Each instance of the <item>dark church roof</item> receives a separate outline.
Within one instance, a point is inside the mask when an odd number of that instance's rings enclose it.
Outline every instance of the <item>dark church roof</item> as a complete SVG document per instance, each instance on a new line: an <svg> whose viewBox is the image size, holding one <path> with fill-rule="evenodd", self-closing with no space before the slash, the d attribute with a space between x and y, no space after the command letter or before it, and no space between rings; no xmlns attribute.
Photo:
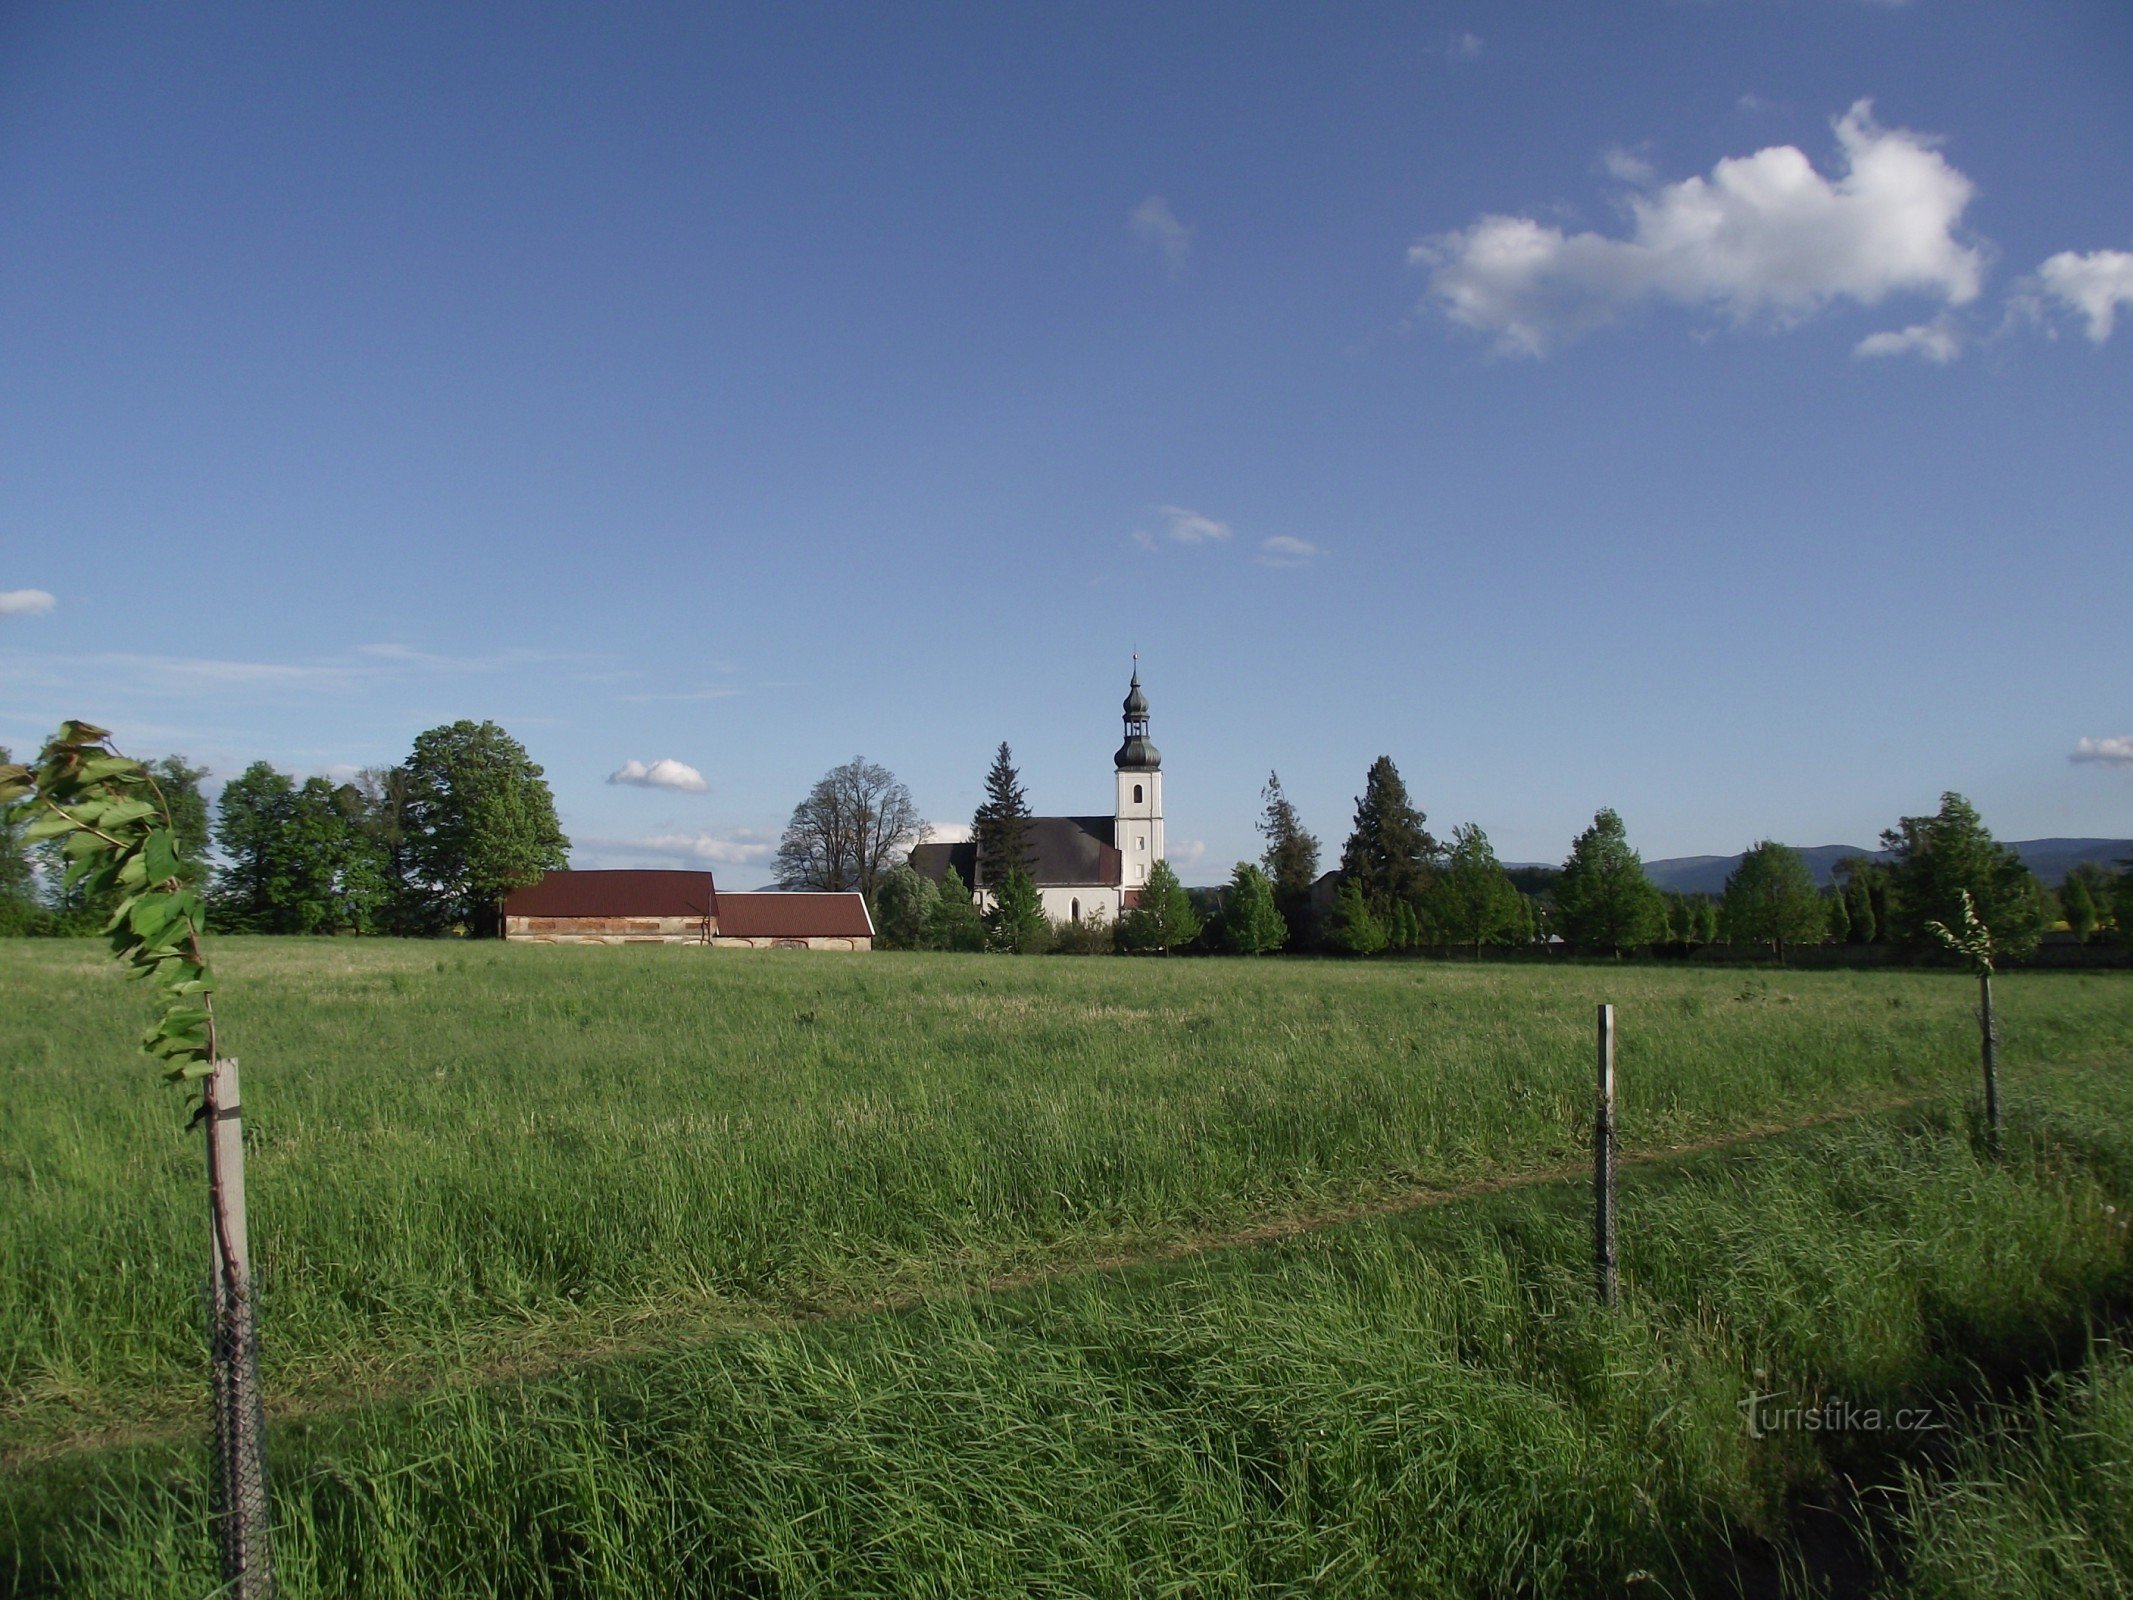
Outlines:
<svg viewBox="0 0 2133 1600"><path fill-rule="evenodd" d="M1027 864L1033 881L1039 885L1119 885L1123 879L1122 856L1112 841L1115 823L1111 816L1089 817L1039 817L1030 819ZM911 850L910 866L921 875L939 882L951 864L968 887L973 883L976 852L974 843L922 844Z"/></svg>

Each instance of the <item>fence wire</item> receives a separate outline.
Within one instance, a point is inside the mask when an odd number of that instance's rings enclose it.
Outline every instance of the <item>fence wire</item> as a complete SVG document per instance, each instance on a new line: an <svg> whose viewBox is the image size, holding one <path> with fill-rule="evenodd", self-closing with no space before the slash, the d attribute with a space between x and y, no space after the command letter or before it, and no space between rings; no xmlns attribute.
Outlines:
<svg viewBox="0 0 2133 1600"><path fill-rule="evenodd" d="M257 1331L249 1293L232 1296L217 1275L211 1275L206 1286L209 1317L213 1427L212 1517L223 1579L222 1593L234 1600L266 1600L272 1594L271 1511L264 1443L265 1429Z"/></svg>

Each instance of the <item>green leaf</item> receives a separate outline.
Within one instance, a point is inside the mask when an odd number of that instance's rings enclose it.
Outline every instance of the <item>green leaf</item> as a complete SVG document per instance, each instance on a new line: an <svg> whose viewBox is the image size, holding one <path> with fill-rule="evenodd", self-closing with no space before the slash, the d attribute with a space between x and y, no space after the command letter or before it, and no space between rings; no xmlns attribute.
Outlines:
<svg viewBox="0 0 2133 1600"><path fill-rule="evenodd" d="M160 1025L163 1030L173 1034L203 1029L209 1018L207 1009L196 1007L180 1007L167 1012Z"/></svg>
<svg viewBox="0 0 2133 1600"><path fill-rule="evenodd" d="M138 781L143 774L139 763L127 757L107 753L91 757L83 762L76 772L76 780L85 784L115 777Z"/></svg>
<svg viewBox="0 0 2133 1600"><path fill-rule="evenodd" d="M21 837L23 843L28 844L70 833L75 825L67 818L54 812L48 812L34 819L24 830Z"/></svg>
<svg viewBox="0 0 2133 1600"><path fill-rule="evenodd" d="M178 852L174 832L168 828L158 828L147 835L141 849L141 859L147 882L160 883L181 876L181 859Z"/></svg>
<svg viewBox="0 0 2133 1600"><path fill-rule="evenodd" d="M150 892L138 896L133 903L129 919L133 931L146 943L152 945L159 944L173 924L182 922L185 913L184 896L168 892Z"/></svg>
<svg viewBox="0 0 2133 1600"><path fill-rule="evenodd" d="M149 801L136 799L111 802L99 814L98 825L105 832L115 834L146 818L157 815L157 807Z"/></svg>

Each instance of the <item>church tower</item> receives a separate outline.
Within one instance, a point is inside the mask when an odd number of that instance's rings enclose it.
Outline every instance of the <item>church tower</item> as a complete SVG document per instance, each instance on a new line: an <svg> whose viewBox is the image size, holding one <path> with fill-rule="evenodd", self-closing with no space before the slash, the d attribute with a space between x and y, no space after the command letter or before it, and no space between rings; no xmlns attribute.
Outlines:
<svg viewBox="0 0 2133 1600"><path fill-rule="evenodd" d="M1131 890L1147 883L1152 864L1164 858L1164 829L1160 754L1148 738L1149 703L1141 687L1136 663L1129 690L1123 706L1124 740L1115 757L1117 792L1114 841L1123 859L1123 886Z"/></svg>

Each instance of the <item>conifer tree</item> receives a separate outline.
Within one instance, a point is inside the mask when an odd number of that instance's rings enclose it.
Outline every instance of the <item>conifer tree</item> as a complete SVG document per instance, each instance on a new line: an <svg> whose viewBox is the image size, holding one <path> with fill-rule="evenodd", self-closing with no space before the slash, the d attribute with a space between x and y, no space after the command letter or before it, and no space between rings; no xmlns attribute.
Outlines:
<svg viewBox="0 0 2133 1600"><path fill-rule="evenodd" d="M1051 946L1051 925L1044 913L1040 893L1027 872L1018 865L1009 869L995 891L995 906L985 919L992 947L1016 954L1041 954Z"/></svg>
<svg viewBox="0 0 2133 1600"><path fill-rule="evenodd" d="M1849 942L1851 930L1849 911L1844 894L1840 891L1833 890L1826 897L1827 938L1829 942L1840 944Z"/></svg>
<svg viewBox="0 0 2133 1600"><path fill-rule="evenodd" d="M2086 942L2094 931L2098 920L2097 907L2086 882L2080 877L2070 875L2061 890L2060 899L2062 913L2070 931L2078 941Z"/></svg>
<svg viewBox="0 0 2133 1600"><path fill-rule="evenodd" d="M1609 807L1595 814L1593 825L1577 837L1557 889L1557 906L1563 935L1572 942L1617 953L1647 945L1659 936L1664 920L1659 892L1645 875L1639 854L1628 844L1621 817Z"/></svg>
<svg viewBox="0 0 2133 1600"><path fill-rule="evenodd" d="M1008 744L1002 740L986 779L985 797L973 817L973 837L976 844L976 888L999 890L1012 870L1027 870L1031 815Z"/></svg>
<svg viewBox="0 0 2133 1600"><path fill-rule="evenodd" d="M1355 882L1380 921L1389 917L1395 904L1419 901L1429 888L1438 844L1425 828L1425 814L1413 805L1395 765L1388 756L1380 756L1368 771L1364 794L1357 799L1353 830L1343 849L1341 868L1345 882Z"/></svg>
<svg viewBox="0 0 2133 1600"><path fill-rule="evenodd" d="M1268 783L1262 791L1264 811L1257 828L1269 841L1261 862L1273 888L1277 907L1290 917L1292 907L1305 901L1318 872L1319 841L1303 827L1299 815L1283 791L1277 772L1270 772Z"/></svg>
<svg viewBox="0 0 2133 1600"><path fill-rule="evenodd" d="M1351 880L1343 879L1327 924L1326 941L1331 948L1355 955L1375 954L1386 948L1388 937L1385 926L1372 909L1360 887Z"/></svg>

